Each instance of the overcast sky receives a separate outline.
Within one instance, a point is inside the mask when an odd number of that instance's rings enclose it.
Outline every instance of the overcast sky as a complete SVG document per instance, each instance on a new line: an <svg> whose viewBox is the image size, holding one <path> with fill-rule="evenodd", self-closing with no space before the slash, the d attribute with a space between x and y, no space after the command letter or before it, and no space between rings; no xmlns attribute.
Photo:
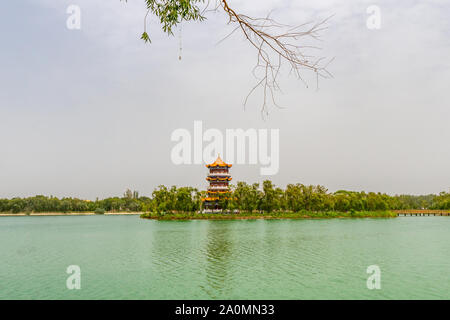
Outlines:
<svg viewBox="0 0 450 320"><path fill-rule="evenodd" d="M284 72L280 78L283 91L278 97L283 109L271 108L269 116L263 119L260 113L262 93L255 93L244 111L243 100L255 82L251 72L256 56L254 50L238 32L217 46L218 42L233 29L222 12L208 14L207 22L182 24L182 57L179 61L180 36L166 37L155 18L150 18L148 29L153 44L144 44L140 39L146 7L143 0L130 0L126 3L118 0L17 0L0 2L0 197L28 196L38 194L87 198L121 195L127 187L148 195L158 185L189 185L205 188L206 168L202 165L173 165L170 156L173 145L169 135L177 128L185 128L192 132L194 120L202 120L204 128L257 128L280 129L280 169L277 175L266 177L260 175L259 165L234 165L232 169L234 181L257 182L269 178L282 187L289 183L322 184L332 191L342 189L419 194L436 193L450 188L450 2L444 0L410 1L228 0L230 6L251 16L265 16L271 9L276 19L293 25L334 15L323 34L319 55L336 58L328 68L335 78L321 81L317 91L313 80L309 88ZM81 7L81 30L70 30L66 28L67 8L71 3ZM366 27L367 7L374 4L381 8L381 29L372 31Z"/></svg>

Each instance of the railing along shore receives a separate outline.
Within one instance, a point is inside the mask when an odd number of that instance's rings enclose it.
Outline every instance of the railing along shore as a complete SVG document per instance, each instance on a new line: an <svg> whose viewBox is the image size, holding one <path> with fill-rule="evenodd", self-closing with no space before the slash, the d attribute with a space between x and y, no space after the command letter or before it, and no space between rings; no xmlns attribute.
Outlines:
<svg viewBox="0 0 450 320"><path fill-rule="evenodd" d="M391 210L394 212L399 216L450 216L450 210L430 210L424 209L422 210L406 209L404 210Z"/></svg>

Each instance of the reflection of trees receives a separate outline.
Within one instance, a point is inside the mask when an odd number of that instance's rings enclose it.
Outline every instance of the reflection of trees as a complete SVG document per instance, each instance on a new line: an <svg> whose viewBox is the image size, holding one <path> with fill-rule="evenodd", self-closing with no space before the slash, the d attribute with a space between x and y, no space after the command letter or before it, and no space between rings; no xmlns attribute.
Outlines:
<svg viewBox="0 0 450 320"><path fill-rule="evenodd" d="M206 259L205 266L207 287L202 287L211 298L217 298L230 290L231 275L229 270L230 258L232 254L232 241L230 241L230 230L229 228L230 222L224 221L212 221L207 223L206 242Z"/></svg>

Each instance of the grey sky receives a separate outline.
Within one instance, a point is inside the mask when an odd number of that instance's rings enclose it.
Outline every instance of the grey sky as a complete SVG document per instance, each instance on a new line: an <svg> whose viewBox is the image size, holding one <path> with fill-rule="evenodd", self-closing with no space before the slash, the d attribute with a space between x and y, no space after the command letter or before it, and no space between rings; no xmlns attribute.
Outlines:
<svg viewBox="0 0 450 320"><path fill-rule="evenodd" d="M265 120L259 115L262 93L255 93L245 111L241 103L255 82L251 74L256 54L239 33L216 45L231 29L223 13L209 13L207 22L184 24L182 32L182 61L178 60L179 37L166 37L153 17L148 28L152 45L144 44L139 38L143 28L144 1L57 0L3 1L0 5L0 197L26 196L40 194L89 198L119 195L127 188L139 190L141 194L149 194L159 184L205 186L206 167L199 165L172 165L169 154L175 143L170 141L170 133L179 127L193 131L193 120L202 120L205 128L280 128L280 172L269 178L282 187L288 183L323 184L332 191L342 189L421 194L448 190L450 186L450 64L448 60L450 53L450 3L446 1L335 1L299 0L293 1L229 0L236 10L255 16L264 16L270 9L278 20L291 24L321 19L334 14L323 36L321 55L336 58L329 68L335 79L321 80L319 90L315 90L314 79L309 78L310 88L284 73L281 78L283 93L278 96L285 109L270 109L270 116ZM266 178L259 175L259 165L235 166L231 169L235 181L261 181ZM66 9L71 3L81 6L81 30L68 30ZM368 30L366 7L376 3L381 9L381 30Z"/></svg>

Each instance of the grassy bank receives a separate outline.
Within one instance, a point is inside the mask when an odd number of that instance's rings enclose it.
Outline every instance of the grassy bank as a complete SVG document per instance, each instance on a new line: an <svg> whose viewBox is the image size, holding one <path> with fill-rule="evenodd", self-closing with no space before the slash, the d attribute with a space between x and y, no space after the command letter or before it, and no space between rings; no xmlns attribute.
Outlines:
<svg viewBox="0 0 450 320"><path fill-rule="evenodd" d="M142 214L141 218L161 220L192 220L196 219L209 220L221 220L244 219L298 219L321 218L384 218L397 217L396 213L389 211L369 211L347 212L339 212L332 211L328 212L283 212L261 213L247 213L243 212L239 213L208 213L202 214L193 212L160 214L151 212Z"/></svg>

